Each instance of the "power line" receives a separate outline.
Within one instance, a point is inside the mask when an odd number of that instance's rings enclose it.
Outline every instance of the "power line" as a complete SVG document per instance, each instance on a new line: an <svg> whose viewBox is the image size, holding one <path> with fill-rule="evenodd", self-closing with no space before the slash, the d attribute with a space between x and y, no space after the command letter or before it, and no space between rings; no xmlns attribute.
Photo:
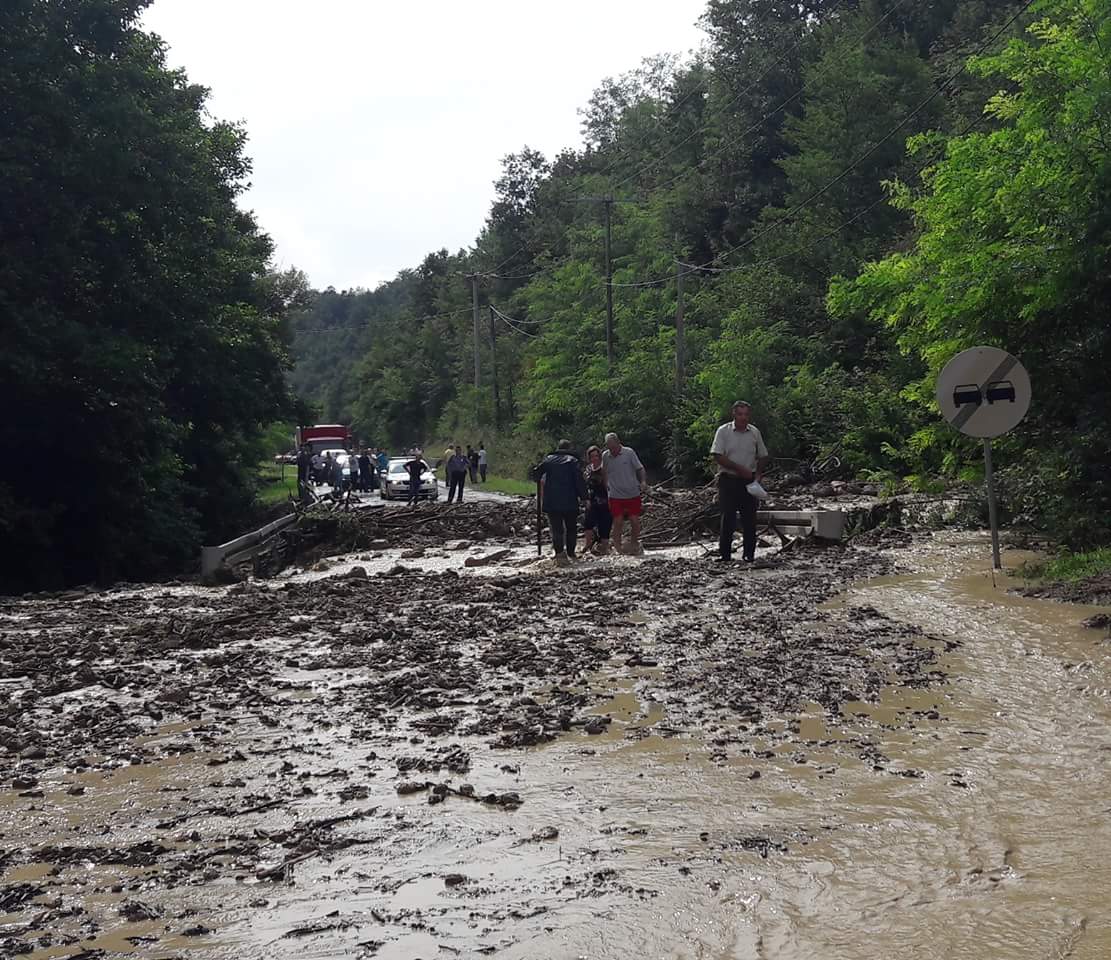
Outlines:
<svg viewBox="0 0 1111 960"><path fill-rule="evenodd" d="M498 316L505 321L523 325L537 325L547 323L551 318L540 320L536 320L532 319L526 320L510 317L499 310L491 304L489 304L490 308Z"/></svg>
<svg viewBox="0 0 1111 960"><path fill-rule="evenodd" d="M829 231L808 244L772 258L733 266L716 268L705 265L698 265L679 262L681 267L687 268L685 272L699 272L717 274L725 274L772 265L784 260L798 257L809 252L825 241L852 225L888 199L885 195L881 195L861 210ZM982 122L986 114L982 113L964 125L962 129L953 135L953 139L959 139ZM933 162L929 160L919 166L913 175L919 175Z"/></svg>
<svg viewBox="0 0 1111 960"><path fill-rule="evenodd" d="M519 333L532 339L540 335L537 333L532 333L517 326L512 318L508 318L495 309L491 307L494 314L504 325L514 332Z"/></svg>
<svg viewBox="0 0 1111 960"><path fill-rule="evenodd" d="M727 110L755 88L778 66L784 66L789 55L795 52L809 35L803 32L787 50L750 83L721 107L722 111ZM695 131L673 146L661 156L650 161L619 182L614 189L638 177L644 172L668 157L695 137L709 129L708 124L704 124ZM488 272L480 275L484 277L513 280L518 279L529 279L540 274L544 270L518 275L499 275L498 271L527 248L527 241ZM707 76L670 109L677 111L696 95L707 88L714 78L713 72L708 70ZM608 179L623 159L616 159L597 175ZM894 7L885 14L868 32L882 24L905 0L898 0ZM771 114L762 119L767 120L786 105L787 101ZM832 14L845 0L839 0L838 4L827 13ZM802 94L803 86L795 96Z"/></svg>
<svg viewBox="0 0 1111 960"><path fill-rule="evenodd" d="M795 41L780 57L776 59L750 83L719 109L723 112L728 110L754 89L777 67L784 67L789 55L795 53L805 40L809 39L812 34L800 31L800 35ZM704 124L656 158L645 164L616 184L614 190L635 179L654 166L666 159L697 136L708 131L710 123ZM899 0L868 32L878 27L907 0ZM841 0L836 6L827 12L827 16L833 13L845 0ZM762 118L760 122L767 120L778 112L778 109ZM604 175L608 176L616 164L609 168ZM803 91L799 90L796 97Z"/></svg>
<svg viewBox="0 0 1111 960"><path fill-rule="evenodd" d="M775 229L787 223L810 204L822 196L839 183L916 117L960 76L967 70L967 59L933 91L901 119L894 127L862 153L832 179L786 211L781 217L777 218L743 242L720 252L705 265L694 269L705 271L712 264L737 251L748 248ZM979 45L973 56L979 56L1012 26L1025 11L1033 4L1034 0L1025 0L1021 7L989 38ZM669 276L631 283L613 285L630 287L658 285L673 279Z"/></svg>
<svg viewBox="0 0 1111 960"><path fill-rule="evenodd" d="M834 66L843 66L841 62L835 63L831 61L826 64L825 68L804 82L795 93L783 100L774 108L738 134L725 140L720 146L734 146L747 136L801 97L810 85L824 76L826 72ZM893 6L854 41L854 47L859 47L869 36L883 25L907 0L898 0ZM669 156L695 136L708 131L708 125L704 125L659 158L616 185L615 190ZM685 170L668 180L656 185L652 188L653 192L664 190L688 174L689 170Z"/></svg>
<svg viewBox="0 0 1111 960"><path fill-rule="evenodd" d="M311 327L301 327L294 325L292 332L294 336L304 333L338 333L348 331L368 330L373 321L365 320L355 324L321 324ZM417 317L394 316L389 320L413 323L435 319L451 317L470 312L470 307L453 311L426 315Z"/></svg>
<svg viewBox="0 0 1111 960"><path fill-rule="evenodd" d="M673 111L678 111L697 94L705 91L714 78L713 71L707 70L705 78L692 90L677 103L668 108ZM603 170L596 175L608 178L613 172L627 157L617 157ZM657 124L663 122L657 119Z"/></svg>

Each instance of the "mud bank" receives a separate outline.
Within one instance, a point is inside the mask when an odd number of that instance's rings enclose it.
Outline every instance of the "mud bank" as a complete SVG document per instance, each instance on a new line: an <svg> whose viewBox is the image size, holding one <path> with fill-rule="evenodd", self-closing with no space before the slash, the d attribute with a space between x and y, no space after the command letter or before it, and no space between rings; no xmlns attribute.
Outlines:
<svg viewBox="0 0 1111 960"><path fill-rule="evenodd" d="M950 875L980 909L980 892L1020 886L1012 853L982 848L978 876L954 862L943 825L948 805L988 802L973 760L990 732L954 720L978 656L946 617L890 608L897 584L834 597L846 585L933 563L931 545L876 533L868 546L798 549L758 569L716 566L692 555L589 560L572 569L396 570L387 575L320 575L228 588L160 588L0 605L0 835L0 952L44 958L132 953L143 957L689 956L924 956L903 950L885 900L911 873L942 898ZM848 883L849 902L868 901L875 918L845 916L837 901ZM876 928L887 932L871 953L860 938Z"/></svg>

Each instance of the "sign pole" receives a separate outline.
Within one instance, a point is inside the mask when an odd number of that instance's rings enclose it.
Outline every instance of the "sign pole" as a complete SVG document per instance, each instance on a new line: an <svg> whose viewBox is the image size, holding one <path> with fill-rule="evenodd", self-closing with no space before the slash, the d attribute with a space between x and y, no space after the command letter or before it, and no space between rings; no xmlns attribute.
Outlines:
<svg viewBox="0 0 1111 960"><path fill-rule="evenodd" d="M985 480L992 545L993 570L1001 570L997 504L993 469L991 439L1003 435L1015 427L1026 417L1031 401L1031 387L1029 375L1017 358L999 347L979 346L961 351L947 363L938 376L936 394L939 409L944 419L963 434L983 440Z"/></svg>
<svg viewBox="0 0 1111 960"><path fill-rule="evenodd" d="M994 570L1001 570L1001 565L998 526L997 506L993 472L991 438L984 438L985 478L988 502L989 522L991 530L993 565Z"/></svg>

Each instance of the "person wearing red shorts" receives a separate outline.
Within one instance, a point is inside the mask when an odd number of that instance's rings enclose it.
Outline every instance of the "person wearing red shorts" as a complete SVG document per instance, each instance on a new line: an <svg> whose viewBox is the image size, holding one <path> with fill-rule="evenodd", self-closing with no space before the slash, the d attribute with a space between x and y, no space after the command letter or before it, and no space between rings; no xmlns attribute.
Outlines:
<svg viewBox="0 0 1111 960"><path fill-rule="evenodd" d="M647 488L645 470L634 449L623 445L616 433L607 433L605 440L607 448L602 455L603 480L608 490L610 512L613 519L612 544L615 551L637 554L643 552L640 543L641 519L643 508L642 498ZM630 520L631 534L627 549L622 549L623 531L626 516Z"/></svg>

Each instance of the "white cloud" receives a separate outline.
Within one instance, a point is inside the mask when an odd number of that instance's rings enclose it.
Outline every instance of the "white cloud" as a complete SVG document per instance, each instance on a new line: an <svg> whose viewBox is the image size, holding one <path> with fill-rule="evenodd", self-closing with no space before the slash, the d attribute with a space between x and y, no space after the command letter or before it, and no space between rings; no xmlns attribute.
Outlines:
<svg viewBox="0 0 1111 960"><path fill-rule="evenodd" d="M635 68L643 57L663 52L686 53L703 39L696 25L705 0L565 0L559 4L501 0L388 3L381 0L192 0L156 0L143 22L169 44L169 62L212 90L209 109L219 119L245 120L254 167L251 188L242 199L276 241L279 261L303 268L317 287L369 286L418 263L429 250L465 248L474 240L487 214L502 156L527 144L550 155L581 142L577 112L603 77Z"/></svg>

